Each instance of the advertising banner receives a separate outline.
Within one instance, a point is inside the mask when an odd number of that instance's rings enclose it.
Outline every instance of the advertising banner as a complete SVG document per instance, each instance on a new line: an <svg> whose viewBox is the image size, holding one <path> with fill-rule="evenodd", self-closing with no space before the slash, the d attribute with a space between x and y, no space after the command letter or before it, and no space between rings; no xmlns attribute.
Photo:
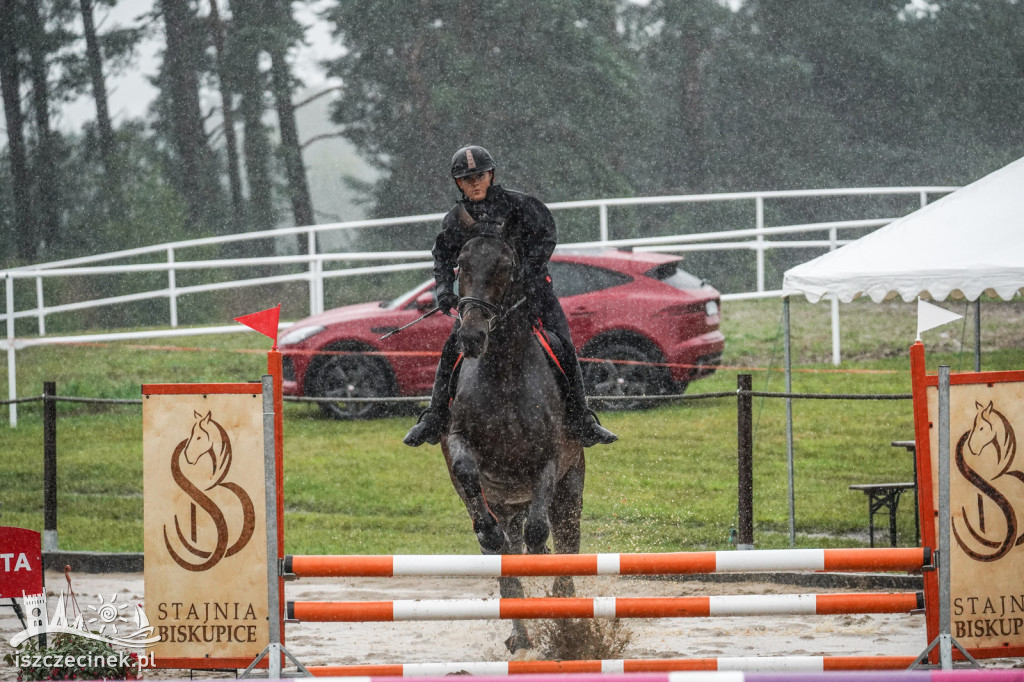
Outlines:
<svg viewBox="0 0 1024 682"><path fill-rule="evenodd" d="M1024 372L955 373L950 379L949 416L950 538L949 556L951 636L976 658L1024 655L1024 509L1024 455L1018 456L1016 432L1024 432ZM936 549L938 544L938 376L924 374L923 348L917 343L912 351L916 433L923 543ZM934 574L926 574L929 641L938 636L937 584Z"/></svg>
<svg viewBox="0 0 1024 682"><path fill-rule="evenodd" d="M158 667L189 668L245 667L268 645L267 560L262 384L245 384L169 384L143 385L144 531L146 613L160 640L154 650Z"/></svg>
<svg viewBox="0 0 1024 682"><path fill-rule="evenodd" d="M0 599L5 598L22 599L23 595L39 595L43 593L43 571L41 547L41 536L39 532L15 527L0 527Z"/></svg>

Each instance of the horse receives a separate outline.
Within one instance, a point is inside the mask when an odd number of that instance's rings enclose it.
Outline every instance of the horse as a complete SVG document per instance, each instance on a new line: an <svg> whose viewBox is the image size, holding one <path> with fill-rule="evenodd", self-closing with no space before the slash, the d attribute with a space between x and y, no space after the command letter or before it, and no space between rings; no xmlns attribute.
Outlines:
<svg viewBox="0 0 1024 682"><path fill-rule="evenodd" d="M458 257L460 359L446 432L442 435L441 446L452 482L466 508L483 554L522 554L524 547L531 554L550 553L546 542L551 535L555 553L576 554L580 548L580 523L585 472L584 448L569 433L560 386L539 342L529 314L522 267L513 248L500 235L485 233L467 240ZM510 652L533 646L524 624L517 619L505 644ZM524 590L518 577L498 578L501 598L523 598ZM553 596L570 597L576 593L571 576L560 576L554 580Z"/></svg>

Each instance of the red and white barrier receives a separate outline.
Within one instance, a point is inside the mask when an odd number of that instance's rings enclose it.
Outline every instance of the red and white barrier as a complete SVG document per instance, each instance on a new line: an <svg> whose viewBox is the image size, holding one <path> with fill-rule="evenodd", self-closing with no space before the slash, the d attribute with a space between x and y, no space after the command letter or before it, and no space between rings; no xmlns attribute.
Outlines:
<svg viewBox="0 0 1024 682"><path fill-rule="evenodd" d="M385 665L356 665L312 666L307 669L316 677L339 677L362 676L387 677L438 677L460 673L497 676L531 674L589 673L614 674L680 671L751 671L816 672L866 670L906 670L914 661L914 657L884 656L875 657L855 656L782 656L778 657L730 657L683 659L549 661L469 662L425 663Z"/></svg>
<svg viewBox="0 0 1024 682"><path fill-rule="evenodd" d="M802 549L624 554L538 555L500 555L478 556L446 555L327 555L321 556L299 555L285 557L285 572L301 577L475 576L484 577L574 576L597 575L663 575L782 571L917 571L932 562L929 548L858 548L854 549Z"/></svg>
<svg viewBox="0 0 1024 682"><path fill-rule="evenodd" d="M355 602L288 602L288 619L308 622L362 622L574 618L676 618L722 616L784 615L827 615L861 613L905 613L924 608L923 592L889 593L758 595L658 598L555 598L407 600Z"/></svg>

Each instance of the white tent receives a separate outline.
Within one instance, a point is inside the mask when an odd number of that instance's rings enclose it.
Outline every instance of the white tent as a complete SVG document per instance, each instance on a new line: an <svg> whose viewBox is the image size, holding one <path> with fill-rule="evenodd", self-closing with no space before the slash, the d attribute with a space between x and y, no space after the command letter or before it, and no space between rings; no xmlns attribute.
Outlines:
<svg viewBox="0 0 1024 682"><path fill-rule="evenodd" d="M786 393L793 393L789 327L789 297L802 294L812 303L829 296L846 303L864 294L876 302L898 295L908 302L926 293L939 302L952 294L976 301L984 292L1008 300L1024 289L1024 157L854 242L786 271L783 281L784 306ZM789 473L790 543L795 544L793 464L792 398L787 397L787 454ZM975 371L980 371L980 301L975 307Z"/></svg>
<svg viewBox="0 0 1024 682"><path fill-rule="evenodd" d="M935 300L943 300L953 293L973 301L985 292L1008 300L1024 288L1024 162L1022 158L854 242L789 270L784 274L783 296L803 294L812 303L832 294L845 303L864 294L876 302L898 295L908 302L926 292Z"/></svg>

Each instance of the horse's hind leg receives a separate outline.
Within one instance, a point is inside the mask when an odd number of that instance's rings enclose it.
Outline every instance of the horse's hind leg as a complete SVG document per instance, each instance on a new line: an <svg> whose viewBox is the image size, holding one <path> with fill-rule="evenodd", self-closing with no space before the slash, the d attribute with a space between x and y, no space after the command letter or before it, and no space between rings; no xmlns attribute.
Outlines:
<svg viewBox="0 0 1024 682"><path fill-rule="evenodd" d="M583 457L571 468L558 483L551 509L550 516L552 527L553 543L555 552L561 554L578 554L580 549L580 525L582 509L585 468ZM554 581L553 594L558 597L571 597L576 595L572 576L559 576Z"/></svg>
<svg viewBox="0 0 1024 682"><path fill-rule="evenodd" d="M465 503L473 522L473 528L479 543L484 553L498 553L505 544L507 539L499 524L497 519L488 507L482 491L479 479L479 469L471 451L462 438L455 436L449 440L449 449L451 460L451 469L464 494Z"/></svg>
<svg viewBox="0 0 1024 682"><path fill-rule="evenodd" d="M523 525L526 514L526 510L514 514L505 525L507 541L501 550L502 554L521 554L523 550ZM516 619L513 623L513 629L511 634L505 642L507 649L513 654L520 649L531 649L533 645L525 624L522 620ZM523 598L525 593L521 580L517 577L503 577L498 579L500 596L504 599L515 598Z"/></svg>

